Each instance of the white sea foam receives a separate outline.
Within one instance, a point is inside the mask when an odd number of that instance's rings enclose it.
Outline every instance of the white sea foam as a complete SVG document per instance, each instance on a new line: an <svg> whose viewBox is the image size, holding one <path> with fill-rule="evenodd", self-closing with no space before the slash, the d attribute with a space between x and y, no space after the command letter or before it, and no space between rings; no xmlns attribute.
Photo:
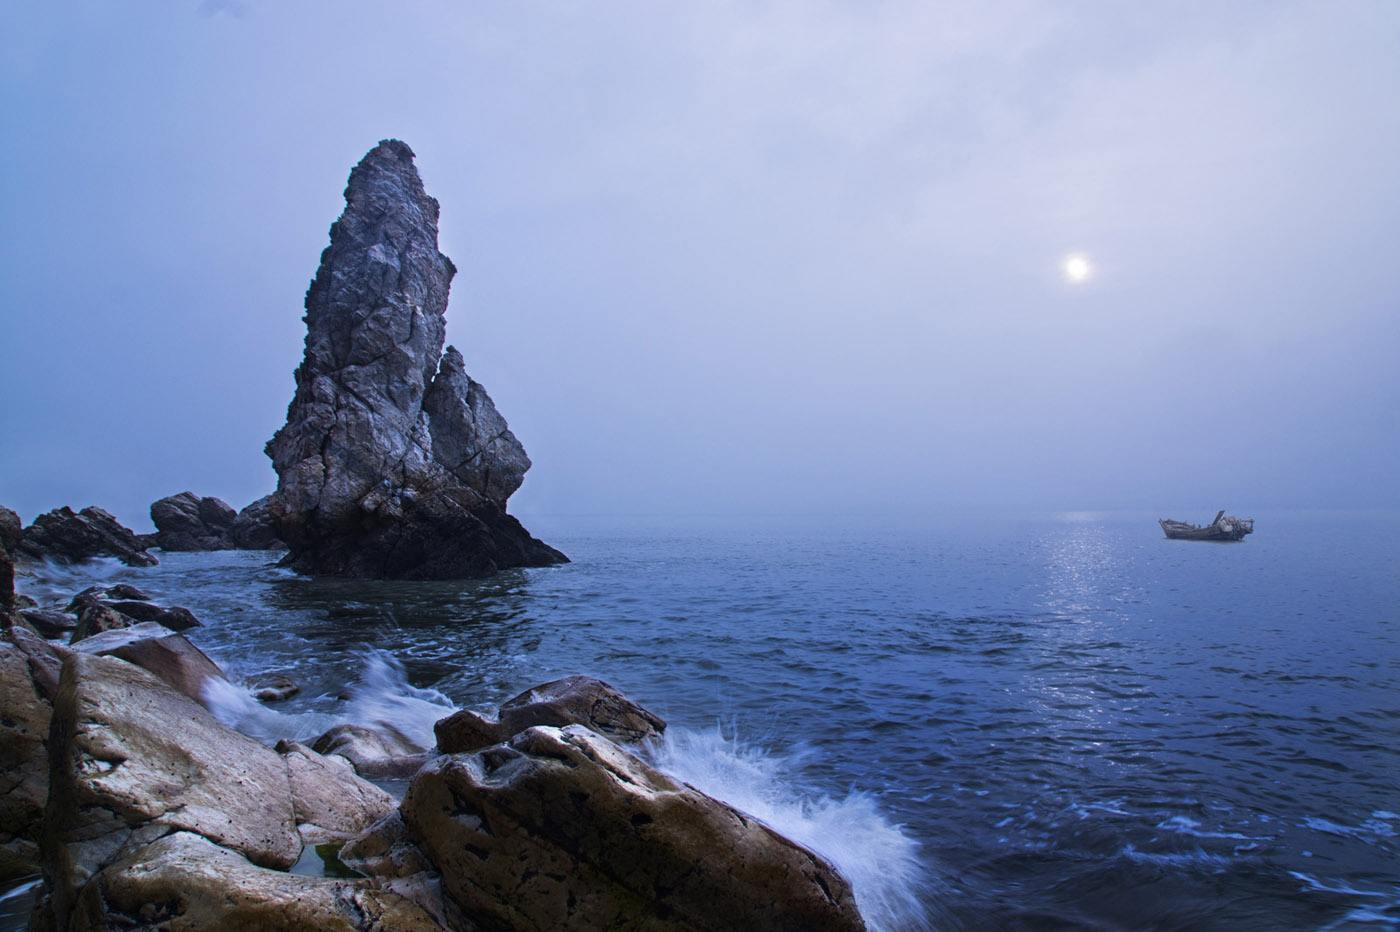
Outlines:
<svg viewBox="0 0 1400 932"><path fill-rule="evenodd" d="M412 686L401 663L390 654L375 648L363 652L363 667L358 681L350 691L351 699L333 712L309 711L288 712L270 707L258 701L247 687L228 681L211 681L206 687L204 698L206 704L220 721L237 730L269 742L285 738L308 742L338 724L355 724L391 729L426 748L434 746L433 723L455 711L455 707L442 692Z"/></svg>
<svg viewBox="0 0 1400 932"><path fill-rule="evenodd" d="M931 928L928 914L917 893L928 884L929 871L918 855L918 844L881 812L874 798L858 791L837 799L808 790L798 776L804 754L782 755L742 742L716 728L700 731L672 726L651 753L653 763L670 774L764 822L777 831L827 858L851 884L857 904L871 930L914 930Z"/></svg>

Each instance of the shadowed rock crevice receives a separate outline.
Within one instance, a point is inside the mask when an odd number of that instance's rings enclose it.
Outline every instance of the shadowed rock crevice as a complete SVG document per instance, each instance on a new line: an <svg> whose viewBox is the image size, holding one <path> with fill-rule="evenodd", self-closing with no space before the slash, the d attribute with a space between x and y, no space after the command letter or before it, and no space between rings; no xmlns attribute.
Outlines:
<svg viewBox="0 0 1400 932"><path fill-rule="evenodd" d="M438 579L482 577L506 568L566 562L564 555L531 536L506 510L507 499L519 488L531 461L482 386L467 375L461 353L444 345L446 305L455 267L437 248L438 203L426 194L407 145L391 139L380 143L352 171L346 191L346 210L331 228L330 241L306 296L307 338L287 421L267 445L280 481L269 510L295 569L311 574L377 578Z"/></svg>

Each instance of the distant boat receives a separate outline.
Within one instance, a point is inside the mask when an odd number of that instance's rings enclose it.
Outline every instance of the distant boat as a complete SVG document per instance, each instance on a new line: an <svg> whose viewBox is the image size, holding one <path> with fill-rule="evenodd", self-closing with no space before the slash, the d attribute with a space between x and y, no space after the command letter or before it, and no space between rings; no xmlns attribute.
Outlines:
<svg viewBox="0 0 1400 932"><path fill-rule="evenodd" d="M1253 532L1254 519L1228 516L1221 509L1210 524L1203 527L1195 524L1167 519L1160 519L1159 523L1168 539L1210 541L1222 542L1229 541L1240 541L1245 536Z"/></svg>

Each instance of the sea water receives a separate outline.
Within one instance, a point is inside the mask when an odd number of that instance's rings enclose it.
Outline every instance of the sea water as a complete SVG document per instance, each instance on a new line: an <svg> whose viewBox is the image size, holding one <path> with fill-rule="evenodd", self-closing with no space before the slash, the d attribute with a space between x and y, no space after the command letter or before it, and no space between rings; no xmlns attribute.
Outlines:
<svg viewBox="0 0 1400 932"><path fill-rule="evenodd" d="M235 679L266 671L288 672L304 689L289 702L263 706L233 686L210 698L224 721L261 738L311 738L338 721L384 722L430 743L432 723L453 707L494 704L533 684L574 672L603 677L670 722L664 742L646 752L659 767L741 808L829 858L852 883L860 907L874 928L1378 928L1400 923L1400 515L1257 512L1257 533L1239 545L1166 541L1149 514L1097 513L909 518L531 518L530 529L572 556L574 563L459 584L301 579L256 553L162 554L159 567L133 570L106 561L75 568L43 567L20 586L40 598L64 599L92 581L132 581L160 601L189 606L205 623L188 634Z"/></svg>

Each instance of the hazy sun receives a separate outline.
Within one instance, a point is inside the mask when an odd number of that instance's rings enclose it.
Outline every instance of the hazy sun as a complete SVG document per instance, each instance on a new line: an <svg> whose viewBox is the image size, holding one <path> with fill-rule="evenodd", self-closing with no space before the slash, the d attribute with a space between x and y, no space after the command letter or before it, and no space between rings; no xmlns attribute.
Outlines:
<svg viewBox="0 0 1400 932"><path fill-rule="evenodd" d="M1063 265L1063 272L1066 280L1072 283L1081 283L1087 280L1091 275L1093 270L1088 258L1080 254L1072 254L1065 259Z"/></svg>

